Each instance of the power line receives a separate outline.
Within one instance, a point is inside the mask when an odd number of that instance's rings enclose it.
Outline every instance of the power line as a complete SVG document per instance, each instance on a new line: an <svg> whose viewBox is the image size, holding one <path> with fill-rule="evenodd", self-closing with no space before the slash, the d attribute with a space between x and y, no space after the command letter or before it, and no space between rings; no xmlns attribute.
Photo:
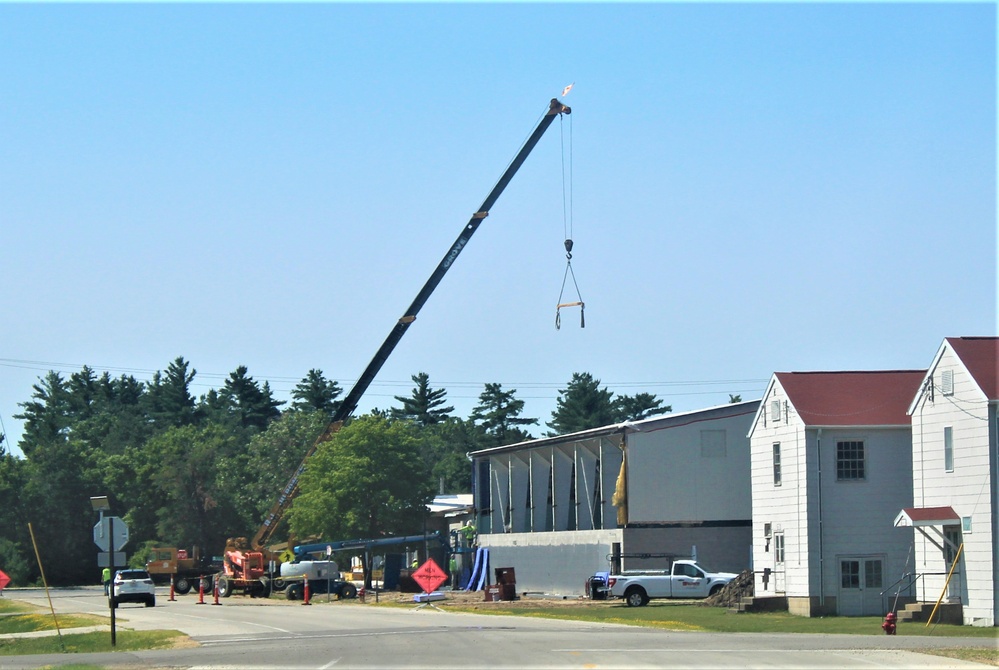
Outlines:
<svg viewBox="0 0 999 670"><path fill-rule="evenodd" d="M600 382L603 387L624 389L661 388L746 385L765 384L769 380L765 378L752 379L677 380L663 381L628 381ZM83 368L85 364L0 358L0 367L73 373ZM85 365L98 373L104 371L135 375L146 375L150 377L164 370L119 366L95 365ZM567 382L501 381L502 386L536 390L545 389L560 389L566 386ZM493 382L461 380L435 380L435 386L449 388L477 388ZM304 377L258 374L252 376L260 380L278 383L299 383ZM379 386L408 388L414 383L410 378L405 380L380 380L374 383ZM212 379L227 379L230 373L219 373L196 370L198 377L206 377ZM343 386L350 386L357 380L352 378L327 378ZM193 386L208 386L194 381Z"/></svg>

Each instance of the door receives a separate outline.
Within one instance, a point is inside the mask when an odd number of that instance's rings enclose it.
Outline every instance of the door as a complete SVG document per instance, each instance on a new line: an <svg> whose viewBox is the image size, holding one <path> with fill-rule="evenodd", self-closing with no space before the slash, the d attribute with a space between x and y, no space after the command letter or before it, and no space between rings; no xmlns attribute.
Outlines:
<svg viewBox="0 0 999 670"><path fill-rule="evenodd" d="M839 590L837 602L837 614L847 616L881 616L883 607L881 592L884 588L884 578L883 571L885 560L884 556L851 556L839 558Z"/></svg>
<svg viewBox="0 0 999 670"><path fill-rule="evenodd" d="M958 549L963 541L961 527L956 525L943 526L945 540L944 547L944 571L949 573L956 557ZM961 566L962 561L958 560L958 564L954 569L950 580L947 586L947 601L953 603L961 603L963 576Z"/></svg>
<svg viewBox="0 0 999 670"><path fill-rule="evenodd" d="M673 564L673 574L670 578L673 598L695 598L707 596L707 580L705 574L695 566L690 564Z"/></svg>

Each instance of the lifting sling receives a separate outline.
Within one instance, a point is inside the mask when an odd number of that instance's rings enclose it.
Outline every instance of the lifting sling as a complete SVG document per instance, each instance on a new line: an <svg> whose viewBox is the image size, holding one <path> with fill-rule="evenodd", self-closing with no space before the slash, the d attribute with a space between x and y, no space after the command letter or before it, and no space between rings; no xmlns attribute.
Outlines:
<svg viewBox="0 0 999 670"><path fill-rule="evenodd" d="M569 238L564 241L566 252L567 264L563 279L562 288L560 292L559 301L556 308L555 326L558 331L560 329L561 321L560 310L565 307L580 306L580 327L585 329L585 305L581 298L574 274L571 265L573 241ZM563 295L565 290L566 281L569 276L572 276L573 284L576 291L577 300L572 302L562 302Z"/></svg>

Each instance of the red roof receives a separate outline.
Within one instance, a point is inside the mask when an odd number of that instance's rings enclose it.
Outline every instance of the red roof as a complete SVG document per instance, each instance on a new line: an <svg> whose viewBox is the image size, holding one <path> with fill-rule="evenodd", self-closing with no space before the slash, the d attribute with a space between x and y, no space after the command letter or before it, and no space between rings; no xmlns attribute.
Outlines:
<svg viewBox="0 0 999 670"><path fill-rule="evenodd" d="M978 385L987 396L989 400L999 400L999 342L999 338L993 337L963 337L959 338L945 338L968 370Z"/></svg>
<svg viewBox="0 0 999 670"><path fill-rule="evenodd" d="M895 527L906 526L915 527L919 526L952 525L960 523L960 518L951 506L944 507L910 508L904 508L896 518L894 523Z"/></svg>
<svg viewBox="0 0 999 670"><path fill-rule="evenodd" d="M807 372L774 373L796 411L807 426L886 426L909 425L911 421L906 411L926 374L925 370L901 371Z"/></svg>

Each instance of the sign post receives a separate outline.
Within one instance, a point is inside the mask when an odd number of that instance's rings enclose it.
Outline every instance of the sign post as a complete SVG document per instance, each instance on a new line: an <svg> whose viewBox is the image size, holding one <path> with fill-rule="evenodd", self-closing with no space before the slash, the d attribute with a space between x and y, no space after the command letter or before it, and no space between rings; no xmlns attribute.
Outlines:
<svg viewBox="0 0 999 670"><path fill-rule="evenodd" d="M421 588L424 592L423 597L417 596L418 601L422 600L421 604L416 608L417 610L427 606L442 611L431 602L431 593L435 591L447 580L447 575L437 564L432 558L428 558L425 562L414 571L411 576Z"/></svg>
<svg viewBox="0 0 999 670"><path fill-rule="evenodd" d="M98 510L100 514L100 519L93 529L94 542L101 551L98 556L98 567L108 566L113 580L116 566L126 564L124 553L120 551L128 541L129 535L128 527L120 518L113 516L104 516L105 507ZM116 612L113 581L109 586L108 600L110 613L111 639L111 646L116 647Z"/></svg>

